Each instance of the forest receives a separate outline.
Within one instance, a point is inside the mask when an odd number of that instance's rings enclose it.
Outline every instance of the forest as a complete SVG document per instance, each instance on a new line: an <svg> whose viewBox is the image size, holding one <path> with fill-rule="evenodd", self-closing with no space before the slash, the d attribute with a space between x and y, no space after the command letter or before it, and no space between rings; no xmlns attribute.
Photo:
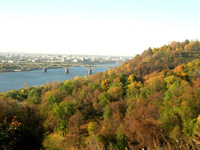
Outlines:
<svg viewBox="0 0 200 150"><path fill-rule="evenodd" d="M193 41L186 40L182 42L174 41L167 45L156 48L149 48L140 55L137 55L132 59L113 69L103 72L88 76L80 77L65 81L48 83L39 87L27 87L17 90L13 90L8 92L0 93L0 150L76 150L80 149L93 150L143 150L185 150L200 149L200 44L199 40Z"/></svg>

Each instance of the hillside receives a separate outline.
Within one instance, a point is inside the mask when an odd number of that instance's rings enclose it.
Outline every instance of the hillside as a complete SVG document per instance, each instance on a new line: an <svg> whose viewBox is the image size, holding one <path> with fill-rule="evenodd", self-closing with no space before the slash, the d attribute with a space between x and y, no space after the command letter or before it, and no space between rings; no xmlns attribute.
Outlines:
<svg viewBox="0 0 200 150"><path fill-rule="evenodd" d="M47 150L58 149L62 150L69 149L95 149L99 150L108 149L117 149L122 150L126 148L131 149L199 149L200 128L200 41L187 41L181 42L172 42L171 44L156 48L146 50L140 55L135 56L132 60L125 62L120 66L102 73L98 73L94 75L77 78L62 82L55 82L38 87L30 87L0 94L0 149L38 149L42 148Z"/></svg>
<svg viewBox="0 0 200 150"><path fill-rule="evenodd" d="M183 41L185 42L177 42L173 41L171 44L162 46L157 48L150 48L146 50L140 55L135 56L135 58L129 61L124 63L119 69L116 69L116 73L119 72L129 75L131 74L135 74L139 77L143 77L147 74L151 73L155 71L161 71L165 69L173 69L178 65L183 63L186 64L191 61L195 59L200 59L200 45L199 41L196 41L190 42L187 40Z"/></svg>

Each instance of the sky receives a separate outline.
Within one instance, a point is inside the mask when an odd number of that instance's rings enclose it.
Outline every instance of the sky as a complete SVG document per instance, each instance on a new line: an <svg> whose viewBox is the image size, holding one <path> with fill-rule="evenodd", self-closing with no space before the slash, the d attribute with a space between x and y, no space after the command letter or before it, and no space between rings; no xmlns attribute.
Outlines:
<svg viewBox="0 0 200 150"><path fill-rule="evenodd" d="M60 54L102 55L125 56L134 56L141 53L150 47L159 47L165 44L168 44L173 41L196 40L200 40L200 8L199 10L200 0L113 0L0 0L0 52L25 53L37 53Z"/></svg>

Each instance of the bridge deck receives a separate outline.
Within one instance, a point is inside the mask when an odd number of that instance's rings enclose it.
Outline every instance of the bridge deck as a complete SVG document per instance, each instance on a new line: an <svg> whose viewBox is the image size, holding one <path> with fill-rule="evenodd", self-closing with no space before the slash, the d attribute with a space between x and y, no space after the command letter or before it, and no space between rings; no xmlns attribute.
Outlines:
<svg viewBox="0 0 200 150"><path fill-rule="evenodd" d="M92 74L92 70L99 67L102 67L110 69L114 68L116 66L102 65L98 65L82 64L74 64L58 63L60 64L56 63L0 63L1 71L8 66L13 67L19 68L23 70L23 69L32 68L42 68L43 70L43 72L47 72L47 69L50 68L54 67L56 68L61 67L65 69L65 73L67 74L69 73L69 69L73 67L82 67L87 69L89 75Z"/></svg>

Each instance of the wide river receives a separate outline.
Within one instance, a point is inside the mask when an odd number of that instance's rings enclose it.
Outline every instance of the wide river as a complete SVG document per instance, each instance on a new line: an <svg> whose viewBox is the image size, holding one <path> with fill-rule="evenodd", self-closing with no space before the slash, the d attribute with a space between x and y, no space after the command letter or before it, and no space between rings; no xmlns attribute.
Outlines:
<svg viewBox="0 0 200 150"><path fill-rule="evenodd" d="M56 81L62 81L71 79L77 76L81 77L86 75L88 74L88 70L82 67L73 67L69 69L69 74L65 74L65 72L64 68L51 69L47 69L47 72L44 73L43 70L35 70L23 72L12 72L0 73L0 93L15 89L19 89L24 87L24 83L26 83L28 87L35 86L39 86L45 84L49 81L49 82ZM98 67L92 70L92 74L94 74L98 72L103 72L109 69L107 68L102 67ZM117 66L121 64L109 63L107 64L100 64L102 65L113 66Z"/></svg>

